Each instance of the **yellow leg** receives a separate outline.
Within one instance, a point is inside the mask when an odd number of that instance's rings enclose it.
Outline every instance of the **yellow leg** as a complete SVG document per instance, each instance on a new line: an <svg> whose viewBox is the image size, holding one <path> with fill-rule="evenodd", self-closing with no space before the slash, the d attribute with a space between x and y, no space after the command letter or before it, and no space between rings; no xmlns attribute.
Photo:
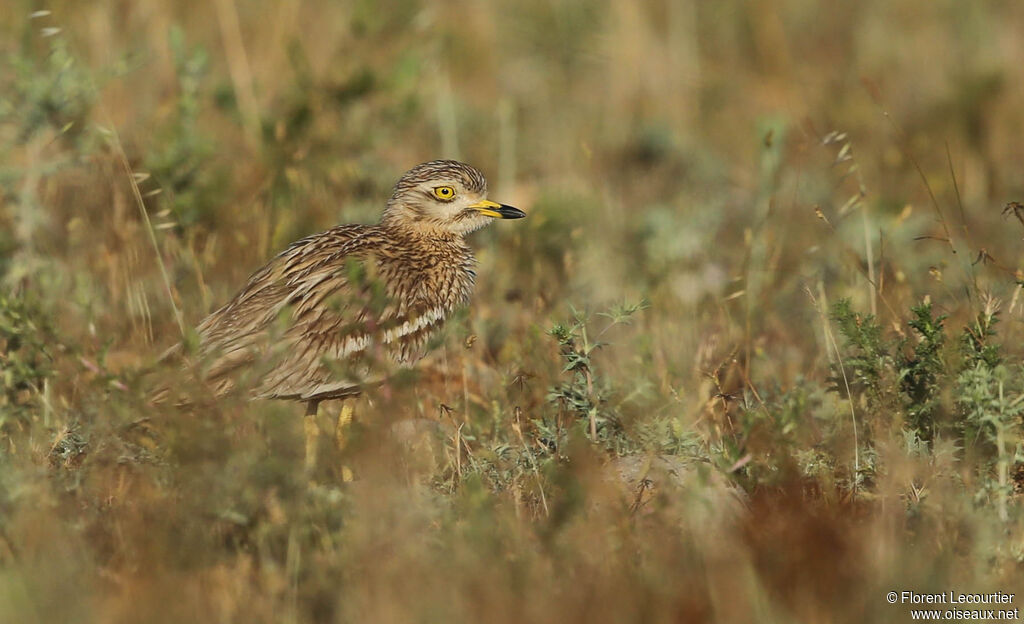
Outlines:
<svg viewBox="0 0 1024 624"><path fill-rule="evenodd" d="M347 431L353 419L354 413L354 409L348 401L344 401L336 423L335 436L335 442L338 450L341 451L346 447L348 440ZM353 474L351 470L348 466L342 466L341 470L343 482L351 482L353 479Z"/></svg>
<svg viewBox="0 0 1024 624"><path fill-rule="evenodd" d="M354 413L353 407L347 402L343 402L336 424L335 435L335 441L338 449L343 450L347 444L348 439L347 430L352 421Z"/></svg>
<svg viewBox="0 0 1024 624"><path fill-rule="evenodd" d="M307 408L304 420L305 444L305 468L307 473L312 473L316 466L318 443L318 438L320 434L320 430L316 418L318 410L319 401L311 401L307 403Z"/></svg>

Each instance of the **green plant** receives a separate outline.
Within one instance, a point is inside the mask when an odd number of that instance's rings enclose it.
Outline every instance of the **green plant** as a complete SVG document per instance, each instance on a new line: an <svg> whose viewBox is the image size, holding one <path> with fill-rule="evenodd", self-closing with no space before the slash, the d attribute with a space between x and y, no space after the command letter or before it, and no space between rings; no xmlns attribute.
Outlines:
<svg viewBox="0 0 1024 624"><path fill-rule="evenodd" d="M873 315L861 315L853 311L848 300L841 300L833 306L832 317L836 322L845 347L830 379L833 390L845 395L847 383L851 392L862 398L869 412L886 411L903 418L907 426L916 431L922 440L929 441L935 437L940 422L941 402L947 367L942 358L945 341L944 327L945 315L934 316L930 301L911 307L907 324L913 333L896 342L883 337L882 329Z"/></svg>
<svg viewBox="0 0 1024 624"><path fill-rule="evenodd" d="M1024 461L1024 453L1021 446L1021 418L1024 413L1024 394L1019 385L1024 368L1014 370L1002 364L993 367L983 362L978 362L961 372L957 378L957 392L966 449L983 458L978 470L983 486L976 495L980 501L992 495L995 499L1000 519L1008 520L1008 506L1014 486L1010 479L1010 466ZM995 480L989 476L994 469Z"/></svg>
<svg viewBox="0 0 1024 624"><path fill-rule="evenodd" d="M853 310L849 299L841 299L832 306L832 316L845 343L838 363L834 366L829 380L833 390L844 396L852 394L849 398L861 397L865 406L871 411L893 409L897 403L894 396L895 386L894 369L896 365L893 353L893 345L882 336L882 329L874 315L861 315Z"/></svg>
<svg viewBox="0 0 1024 624"><path fill-rule="evenodd" d="M22 298L0 291L0 433L19 420L26 418L40 408L40 402L46 385L54 372L54 348L53 331L46 315L40 313L39 307Z"/></svg>
<svg viewBox="0 0 1024 624"><path fill-rule="evenodd" d="M201 47L188 48L182 29L172 26L168 38L177 80L177 91L172 115L157 134L145 157L144 167L150 172L159 186L159 190L167 194L170 213L178 227L186 227L201 223L209 226L216 215L216 208L222 198L218 190L222 185L213 157L215 146L198 125L206 95L205 78L208 72L209 59L206 51Z"/></svg>
<svg viewBox="0 0 1024 624"><path fill-rule="evenodd" d="M942 390L945 385L946 366L941 357L944 343L944 315L934 316L930 301L911 307L912 318L907 322L916 335L917 340L911 344L912 338L908 337L902 341L898 366L903 405L907 415L907 423L924 440L929 441L934 439L937 433Z"/></svg>
<svg viewBox="0 0 1024 624"><path fill-rule="evenodd" d="M6 57L12 71L5 73L7 79L0 79L4 95L0 97L0 124L9 125L17 129L15 137L18 143L26 142L45 128L55 131L65 140L72 140L81 136L87 127L95 97L94 89L88 72L70 51L66 40L60 33L60 29L48 28L45 33L46 52L41 59L28 50Z"/></svg>
<svg viewBox="0 0 1024 624"><path fill-rule="evenodd" d="M647 307L646 301L635 304L621 304L600 315L610 320L593 340L588 332L589 315L573 308L573 318L569 324L555 324L548 333L558 342L560 354L565 363L562 372L568 375L568 379L554 386L548 394L548 399L557 409L557 416L537 424L543 444L556 449L564 435L562 414L568 414L570 422L583 422L592 441L601 441L607 445L614 447L623 434L622 422L607 407L610 389L595 370L593 357L596 351L606 345L598 340L612 327L618 324L629 323L634 315Z"/></svg>

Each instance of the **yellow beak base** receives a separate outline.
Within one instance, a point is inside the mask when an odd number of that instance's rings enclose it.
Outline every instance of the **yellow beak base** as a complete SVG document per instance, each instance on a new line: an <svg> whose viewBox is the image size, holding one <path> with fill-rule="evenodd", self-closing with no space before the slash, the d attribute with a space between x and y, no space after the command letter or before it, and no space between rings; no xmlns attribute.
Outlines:
<svg viewBox="0 0 1024 624"><path fill-rule="evenodd" d="M482 200L469 206L469 208L476 210L481 214L489 217L501 219L516 219L525 217L526 213L514 207L487 200Z"/></svg>

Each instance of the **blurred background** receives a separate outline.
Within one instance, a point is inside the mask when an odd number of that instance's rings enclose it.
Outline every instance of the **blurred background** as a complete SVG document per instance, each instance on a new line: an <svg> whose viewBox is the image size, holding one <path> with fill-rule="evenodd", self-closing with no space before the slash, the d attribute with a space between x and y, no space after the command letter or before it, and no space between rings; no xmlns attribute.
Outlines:
<svg viewBox="0 0 1024 624"><path fill-rule="evenodd" d="M260 0L10 3L0 24L0 621L898 621L909 620L909 606L885 603L887 590L1019 592L1024 545L1018 490L1023 483L1020 271L1024 202L1024 3L1005 1L605 0L267 2ZM523 208L530 218L493 226L472 237L481 264L474 304L450 323L433 365L355 403L356 421L343 442L332 440L337 404L322 411L321 468L305 476L300 406L233 399L178 408L145 400L155 382L202 394L196 379L157 358L238 289L255 269L295 239L343 222L375 222L397 178L412 165L437 158L464 159L489 176L491 198Z"/></svg>

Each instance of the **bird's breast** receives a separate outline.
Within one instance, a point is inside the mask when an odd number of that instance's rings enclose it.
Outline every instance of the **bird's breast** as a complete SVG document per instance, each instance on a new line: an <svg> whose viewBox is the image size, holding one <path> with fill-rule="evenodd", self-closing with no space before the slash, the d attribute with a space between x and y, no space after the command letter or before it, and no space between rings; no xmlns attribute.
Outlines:
<svg viewBox="0 0 1024 624"><path fill-rule="evenodd" d="M474 259L467 249L427 248L404 253L394 258L383 258L380 269L387 279L389 292L394 299L422 309L444 308L449 312L468 303L475 282Z"/></svg>

